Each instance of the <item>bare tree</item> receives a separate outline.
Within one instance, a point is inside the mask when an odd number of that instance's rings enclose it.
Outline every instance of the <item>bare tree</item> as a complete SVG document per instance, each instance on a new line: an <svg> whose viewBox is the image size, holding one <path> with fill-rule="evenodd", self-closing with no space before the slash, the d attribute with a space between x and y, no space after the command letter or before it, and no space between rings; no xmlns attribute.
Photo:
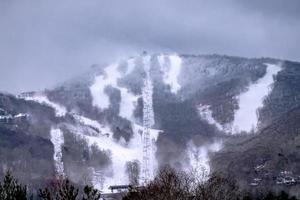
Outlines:
<svg viewBox="0 0 300 200"><path fill-rule="evenodd" d="M208 200L233 200L238 199L239 195L238 190L239 189L237 185L235 180L231 177L226 177L226 178L220 175L216 174L212 174L210 178L209 178L207 182L200 184L198 184L198 186L195 191L195 199Z"/></svg>
<svg viewBox="0 0 300 200"><path fill-rule="evenodd" d="M39 191L39 197L43 200L81 200L79 199L86 200L99 200L101 195L99 191L93 187L91 186L85 186L82 192L80 193L79 194L79 189L72 184L68 179L66 179L60 178L62 179L57 179L51 183L48 187L49 188L41 189Z"/></svg>
<svg viewBox="0 0 300 200"><path fill-rule="evenodd" d="M135 161L130 161L126 163L126 171L129 177L129 183L132 185L137 186L139 183L140 167L140 162L137 160L133 160Z"/></svg>
<svg viewBox="0 0 300 200"><path fill-rule="evenodd" d="M158 174L155 179L151 182L145 187L132 189L128 194L123 200L233 200L238 199L238 188L234 179L230 178L226 178L219 175L213 174L206 182L200 181L190 173L189 174L185 172L176 170L169 167L164 167Z"/></svg>
<svg viewBox="0 0 300 200"><path fill-rule="evenodd" d="M189 199L190 193L190 187L189 187L191 180L187 174L183 172L176 171L176 170L169 167L164 167L159 173L156 178L145 187L141 188L133 189L127 196L122 199L127 200L170 200L168 199L176 200L180 200Z"/></svg>

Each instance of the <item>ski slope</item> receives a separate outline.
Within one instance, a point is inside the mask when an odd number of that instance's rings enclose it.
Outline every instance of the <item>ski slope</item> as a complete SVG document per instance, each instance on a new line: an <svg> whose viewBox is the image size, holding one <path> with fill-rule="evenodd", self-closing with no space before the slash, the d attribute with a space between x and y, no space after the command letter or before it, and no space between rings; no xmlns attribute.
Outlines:
<svg viewBox="0 0 300 200"><path fill-rule="evenodd" d="M181 72L182 60L179 56L175 54L176 55L159 55L158 57L158 61L162 69L163 73L163 79L164 83L170 86L171 92L176 94L181 88L181 86L179 83L178 78Z"/></svg>
<svg viewBox="0 0 300 200"><path fill-rule="evenodd" d="M58 128L52 128L50 132L50 139L51 141L54 146L54 154L53 156L55 165L56 173L59 175L64 175L64 167L62 157L62 146L64 143L64 139L63 132Z"/></svg>
<svg viewBox="0 0 300 200"><path fill-rule="evenodd" d="M52 107L55 111L56 116L59 117L63 117L67 113L67 109L63 106L57 103L55 103L51 101L46 97L48 96L42 95L32 95L34 96L29 96L24 98L25 100L30 101L34 101L39 103L42 104Z"/></svg>
<svg viewBox="0 0 300 200"><path fill-rule="evenodd" d="M94 83L90 86L90 91L93 99L92 101L93 105L101 109L105 109L109 108L110 104L109 96L106 92L105 89L109 86L116 88L120 90L121 98L120 107L120 111L119 115L124 118L131 120L133 115L134 110L137 103L137 99L140 97L137 95L132 94L127 88L121 87L118 84L118 78L119 80L122 76L122 75L118 68L119 68L119 64L117 63L113 63L115 64L110 65L105 68L105 73L95 77ZM129 61L128 59L128 68L126 73L128 73L133 70L134 66L134 60L130 59Z"/></svg>
<svg viewBox="0 0 300 200"><path fill-rule="evenodd" d="M247 91L243 93L238 97L239 101L239 109L235 112L234 119L232 127L233 127L233 133L236 134L243 131L248 132L253 130L255 131L257 127L258 119L257 113L258 109L262 107L264 98L269 94L272 88L271 87L274 82L273 76L277 75L277 74L281 69L280 65L270 64L266 64L267 66L266 74L255 83L250 85Z"/></svg>

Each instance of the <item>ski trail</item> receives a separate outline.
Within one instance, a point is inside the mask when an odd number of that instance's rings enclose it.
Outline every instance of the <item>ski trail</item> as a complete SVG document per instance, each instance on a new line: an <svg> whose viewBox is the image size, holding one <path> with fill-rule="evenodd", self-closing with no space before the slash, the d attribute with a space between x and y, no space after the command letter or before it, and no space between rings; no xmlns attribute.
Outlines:
<svg viewBox="0 0 300 200"><path fill-rule="evenodd" d="M167 55L169 56L164 55L160 55L159 57L158 55L158 61L162 69L163 73L163 79L164 83L170 86L171 92L176 94L181 88L181 86L178 81L178 78L180 74L181 70L182 63L182 59L177 55ZM169 63L167 62L166 61L167 58L169 61Z"/></svg>
<svg viewBox="0 0 300 200"><path fill-rule="evenodd" d="M62 131L60 129L56 129L52 128L50 132L50 139L54 146L54 159L56 171L58 175L64 175L64 168L62 156L62 146L64 143L64 139Z"/></svg>
<svg viewBox="0 0 300 200"><path fill-rule="evenodd" d="M249 86L248 90L239 96L239 108L236 112L234 117L233 126L233 132L234 134L238 133L242 131L249 132L252 130L256 131L258 121L257 110L263 106L263 100L270 92L270 87L274 81L273 77L281 70L280 66L273 64L267 64L267 70L265 76L260 79L255 83Z"/></svg>

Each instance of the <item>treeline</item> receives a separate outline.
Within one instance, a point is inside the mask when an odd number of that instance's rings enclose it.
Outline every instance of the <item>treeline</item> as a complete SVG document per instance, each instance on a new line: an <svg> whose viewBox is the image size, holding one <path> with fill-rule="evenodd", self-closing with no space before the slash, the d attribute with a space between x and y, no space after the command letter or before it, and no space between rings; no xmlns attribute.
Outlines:
<svg viewBox="0 0 300 200"><path fill-rule="evenodd" d="M242 191L241 192L234 178L213 174L206 182L199 180L191 174L173 169L169 167L164 167L158 174L155 179L145 186L143 187L130 187L131 189L123 195L123 200L297 200L297 197L290 197L287 193L283 192L279 194L274 194L272 193L256 195L254 196L249 193ZM103 198L100 191L91 186L77 187L67 179L61 178L58 179L47 187L39 190L34 194L29 194L28 189L25 185L20 184L11 174L10 172L7 172L0 184L0 200L31 200L35 199L46 200L99 200Z"/></svg>
<svg viewBox="0 0 300 200"><path fill-rule="evenodd" d="M46 200L99 200L101 196L100 191L92 187L87 185L80 190L80 189L76 187L67 179L60 178L56 180L49 186L45 188L37 190L37 194L29 194L27 186L21 184L12 176L10 172L7 172L4 177L0 185L0 200L31 200L35 199Z"/></svg>
<svg viewBox="0 0 300 200"><path fill-rule="evenodd" d="M234 178L230 177L225 177L220 175L212 174L210 178L205 182L197 179L193 174L189 174L185 172L175 170L169 167L166 167L160 171L154 180L144 187L134 188L130 191L127 194L122 200L297 200L297 197L290 197L287 193L283 191L279 194L274 194L270 192L266 194L258 194L252 195L245 191L241 191L236 182Z"/></svg>

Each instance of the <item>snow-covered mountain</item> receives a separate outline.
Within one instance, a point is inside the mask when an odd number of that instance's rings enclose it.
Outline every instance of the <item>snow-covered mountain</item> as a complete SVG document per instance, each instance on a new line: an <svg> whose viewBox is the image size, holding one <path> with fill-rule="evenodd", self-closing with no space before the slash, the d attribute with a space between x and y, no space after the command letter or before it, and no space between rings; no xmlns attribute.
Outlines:
<svg viewBox="0 0 300 200"><path fill-rule="evenodd" d="M150 118L151 156L150 168L152 177L160 166L167 164L185 170L194 170L205 180L209 173L220 168L225 161L217 156L226 152L231 141L245 140L258 135L264 130L273 125L279 118L300 105L300 63L267 58L253 59L214 55L201 55L155 54L149 55L143 54L126 60L120 60L106 66L95 66L87 73L61 84L55 88L39 92L23 93L17 96L0 94L0 123L1 159L0 163L3 169L12 169L20 179L31 183L34 187L57 175L65 175L78 184L91 183L104 190L110 185L131 183L136 184L141 180L141 171L143 155L142 133L143 129L143 108L146 102L151 108ZM292 170L300 174L299 164ZM213 165L210 163L212 154L216 156ZM146 101L145 93L151 94ZM146 78L148 86L144 86Z"/></svg>

